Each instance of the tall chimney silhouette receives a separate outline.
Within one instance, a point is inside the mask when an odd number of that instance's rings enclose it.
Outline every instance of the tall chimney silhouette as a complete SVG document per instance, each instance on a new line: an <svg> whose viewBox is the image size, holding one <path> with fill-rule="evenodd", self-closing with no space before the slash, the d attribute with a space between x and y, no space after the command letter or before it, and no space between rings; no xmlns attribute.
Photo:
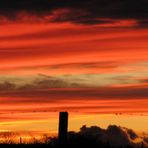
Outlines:
<svg viewBox="0 0 148 148"><path fill-rule="evenodd" d="M59 130L58 137L59 145L63 145L62 146L66 145L67 141L68 131L68 112L60 112L59 115Z"/></svg>

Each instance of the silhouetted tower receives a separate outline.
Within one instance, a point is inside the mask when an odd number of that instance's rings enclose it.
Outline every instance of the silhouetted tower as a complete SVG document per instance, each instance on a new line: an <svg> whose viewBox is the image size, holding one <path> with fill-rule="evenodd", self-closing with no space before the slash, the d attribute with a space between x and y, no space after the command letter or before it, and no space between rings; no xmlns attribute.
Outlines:
<svg viewBox="0 0 148 148"><path fill-rule="evenodd" d="M144 145L142 141L141 146L141 148L144 148Z"/></svg>
<svg viewBox="0 0 148 148"><path fill-rule="evenodd" d="M68 131L68 112L60 112L59 115L59 127L58 140L60 145L66 145L67 141Z"/></svg>
<svg viewBox="0 0 148 148"><path fill-rule="evenodd" d="M20 137L20 144L22 144L22 137Z"/></svg>

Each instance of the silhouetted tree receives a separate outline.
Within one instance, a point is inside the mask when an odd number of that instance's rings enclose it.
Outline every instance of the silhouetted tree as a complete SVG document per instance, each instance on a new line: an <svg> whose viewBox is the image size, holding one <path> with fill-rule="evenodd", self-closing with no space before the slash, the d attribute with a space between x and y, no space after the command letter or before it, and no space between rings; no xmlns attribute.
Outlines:
<svg viewBox="0 0 148 148"><path fill-rule="evenodd" d="M9 144L13 144L14 143L14 139L16 136L16 134L12 132L4 132L2 136L3 142L4 143Z"/></svg>

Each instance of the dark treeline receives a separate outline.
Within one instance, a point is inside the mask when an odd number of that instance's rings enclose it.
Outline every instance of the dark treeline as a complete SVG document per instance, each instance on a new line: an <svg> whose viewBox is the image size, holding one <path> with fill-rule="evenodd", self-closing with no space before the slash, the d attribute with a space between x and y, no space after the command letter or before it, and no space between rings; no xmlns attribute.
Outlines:
<svg viewBox="0 0 148 148"><path fill-rule="evenodd" d="M30 144L0 144L0 148L8 148L6 147L15 148L80 148L78 147L85 148L146 148L143 144L142 142L141 145L137 146L129 145L130 144L124 145L112 146L112 144L108 141L109 142L104 142L96 140L95 138L89 137L89 138L79 134L72 132L71 131L68 135L68 139L66 144L65 142L65 145L60 145L57 138L51 138L44 143L45 144L38 142Z"/></svg>

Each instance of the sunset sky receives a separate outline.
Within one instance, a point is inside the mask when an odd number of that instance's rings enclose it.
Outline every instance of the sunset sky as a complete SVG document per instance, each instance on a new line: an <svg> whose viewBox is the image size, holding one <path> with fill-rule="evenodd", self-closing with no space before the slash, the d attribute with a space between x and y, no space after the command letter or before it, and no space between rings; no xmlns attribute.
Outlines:
<svg viewBox="0 0 148 148"><path fill-rule="evenodd" d="M0 131L5 131L9 130L16 131L45 131L56 132L58 124L58 111L67 111L70 113L69 126L69 130L78 130L83 124L90 125L97 125L105 127L111 124L115 124L131 128L137 131L144 131L148 132L148 41L148 0L142 0L139 1L131 0L39 0L0 0Z"/></svg>

